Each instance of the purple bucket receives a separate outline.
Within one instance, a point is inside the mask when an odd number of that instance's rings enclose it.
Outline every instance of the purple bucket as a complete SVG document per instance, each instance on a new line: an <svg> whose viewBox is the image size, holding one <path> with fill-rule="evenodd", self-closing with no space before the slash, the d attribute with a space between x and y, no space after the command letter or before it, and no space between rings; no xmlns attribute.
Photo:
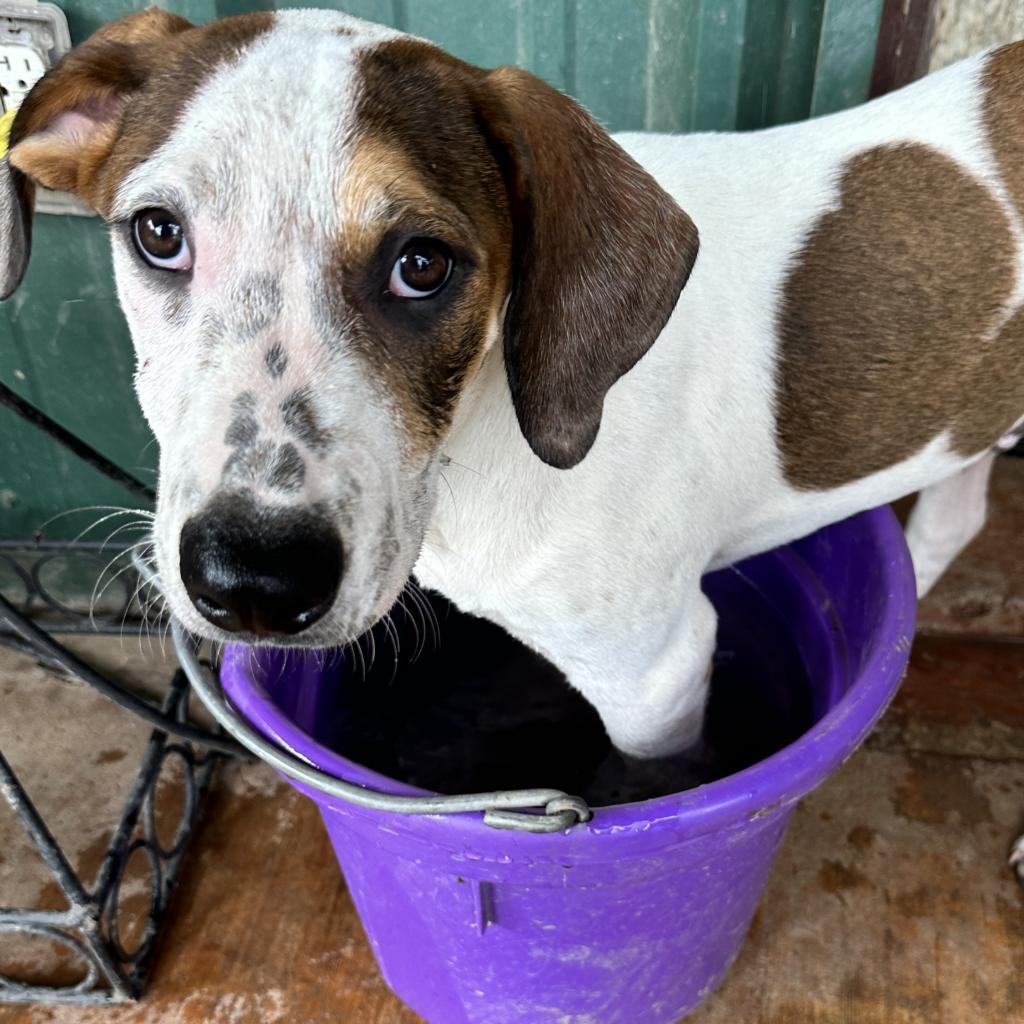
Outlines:
<svg viewBox="0 0 1024 1024"><path fill-rule="evenodd" d="M381 969L393 991L431 1024L672 1024L695 1007L719 984L739 951L795 803L828 777L858 747L897 689L908 658L914 626L915 586L902 532L888 508L859 515L788 546L707 577L705 587L725 621L752 594L788 634L810 682L811 725L795 741L753 765L709 784L664 797L597 810L591 822L548 836L495 831L476 814L412 816L359 808L297 782L298 788L316 801ZM424 792L342 757L314 738L342 673L318 668L317 659L234 647L225 652L221 682L231 702L263 735L331 775L380 791L399 795Z"/></svg>

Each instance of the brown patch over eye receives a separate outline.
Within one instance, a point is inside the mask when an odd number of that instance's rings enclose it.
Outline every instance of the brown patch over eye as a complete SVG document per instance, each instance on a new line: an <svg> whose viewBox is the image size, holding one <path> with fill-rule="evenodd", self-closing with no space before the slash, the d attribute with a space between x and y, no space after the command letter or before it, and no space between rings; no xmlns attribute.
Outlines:
<svg viewBox="0 0 1024 1024"><path fill-rule="evenodd" d="M418 461L431 451L447 429L462 389L481 359L485 341L494 333L507 289L511 229L500 171L476 124L474 110L463 84L464 67L427 44L412 42L409 47L386 45L366 53L358 63L362 76L356 119L359 128L339 196L342 227L324 272L320 317L325 338L340 336L392 398L405 438L408 458Z"/></svg>

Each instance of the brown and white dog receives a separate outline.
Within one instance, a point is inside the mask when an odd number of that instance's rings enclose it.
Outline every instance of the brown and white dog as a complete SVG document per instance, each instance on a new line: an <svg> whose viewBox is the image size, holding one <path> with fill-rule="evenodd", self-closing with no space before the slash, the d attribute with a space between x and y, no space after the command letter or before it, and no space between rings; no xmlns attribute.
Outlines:
<svg viewBox="0 0 1024 1024"><path fill-rule="evenodd" d="M699 734L717 621L698 584L703 572L790 540L857 511L924 488L908 530L922 593L982 524L991 455L1024 415L1024 273L1024 44L989 52L851 112L757 133L609 137L577 104L524 71L470 67L427 43L332 12L296 11L247 15L197 27L154 8L107 25L37 84L16 116L0 199L3 295L15 289L27 263L32 182L75 192L110 222L119 293L138 351L137 391L162 452L155 538L159 571L172 610L190 630L220 640L335 646L358 635L386 612L411 574L544 653L596 707L617 747L647 758L686 749Z"/></svg>

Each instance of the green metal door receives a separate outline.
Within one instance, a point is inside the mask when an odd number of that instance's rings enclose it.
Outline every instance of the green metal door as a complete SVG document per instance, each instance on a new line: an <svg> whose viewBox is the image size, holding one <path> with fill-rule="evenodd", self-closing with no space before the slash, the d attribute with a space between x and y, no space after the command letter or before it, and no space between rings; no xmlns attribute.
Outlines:
<svg viewBox="0 0 1024 1024"><path fill-rule="evenodd" d="M344 0L331 6L429 38L463 58L485 66L521 64L582 101L611 131L637 129L678 132L756 128L822 114L858 103L868 95L883 0L411 0ZM0 308L0 380L140 479L152 481L157 452L131 392L132 348L117 306L105 231L97 219L39 214L36 219L32 262L22 288ZM135 503L131 497L0 407L0 537L29 537L53 516L81 506ZM80 42L104 22L149 5L150 1L77 0L64 4L74 42ZM197 23L257 8L304 6L258 0L184 0L163 4ZM51 521L44 530L51 537L73 536L97 515L84 513Z"/></svg>

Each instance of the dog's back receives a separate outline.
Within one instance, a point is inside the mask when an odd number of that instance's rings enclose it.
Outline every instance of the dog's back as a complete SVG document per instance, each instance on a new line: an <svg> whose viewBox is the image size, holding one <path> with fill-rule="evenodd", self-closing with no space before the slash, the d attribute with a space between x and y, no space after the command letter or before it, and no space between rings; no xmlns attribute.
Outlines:
<svg viewBox="0 0 1024 1024"><path fill-rule="evenodd" d="M1024 283L1020 262L1024 197L1024 43L1016 43L960 63L870 104L822 119L745 135L621 136L621 140L691 213L701 232L701 256L679 304L677 328L714 363L758 368L752 377L737 376L742 422L717 423L751 453L753 486L762 494L753 521L738 523L739 549L729 549L728 558L784 540L811 525L896 497L956 471L964 461L998 444L1024 414L1024 376L1016 370L1024 336ZM772 380L757 379L764 368Z"/></svg>

